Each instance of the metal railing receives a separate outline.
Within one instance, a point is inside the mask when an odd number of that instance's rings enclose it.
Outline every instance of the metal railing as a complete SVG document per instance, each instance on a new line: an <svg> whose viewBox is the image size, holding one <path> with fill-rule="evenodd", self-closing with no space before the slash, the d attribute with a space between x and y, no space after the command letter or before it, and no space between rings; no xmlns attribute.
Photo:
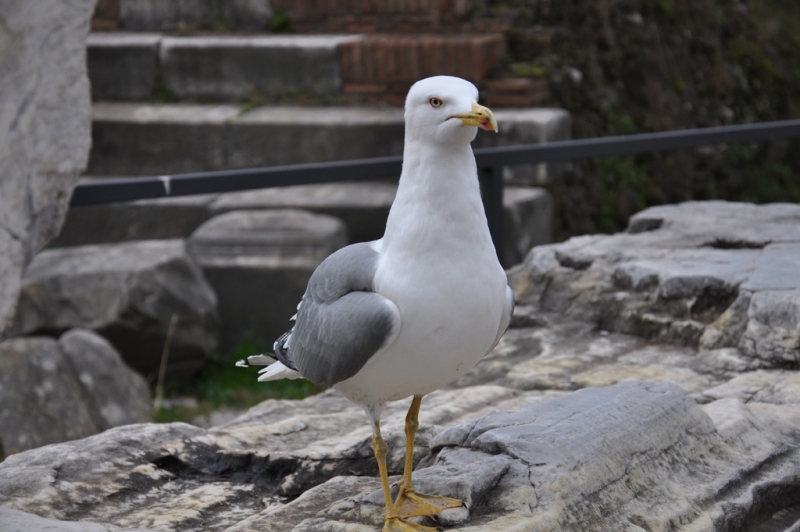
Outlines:
<svg viewBox="0 0 800 532"><path fill-rule="evenodd" d="M608 156L685 149L709 145L785 139L800 136L800 119L750 124L554 142L549 143L478 149L474 150L480 174L481 189L488 222L498 255L503 257L503 167L514 165L576 160ZM219 193L295 185L391 178L397 178L401 172L402 156L247 169L108 180L77 185L69 205L77 206L212 193Z"/></svg>

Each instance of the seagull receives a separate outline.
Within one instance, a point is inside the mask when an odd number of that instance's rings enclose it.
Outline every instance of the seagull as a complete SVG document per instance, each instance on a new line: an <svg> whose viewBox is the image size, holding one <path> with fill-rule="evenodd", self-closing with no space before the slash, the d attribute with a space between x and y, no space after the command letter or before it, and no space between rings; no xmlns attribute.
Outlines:
<svg viewBox="0 0 800 532"><path fill-rule="evenodd" d="M314 270L294 318L294 327L274 343L274 354L257 355L237 362L239 366L266 365L258 381L305 378L317 384L334 388L363 407L372 425L372 445L379 469L386 508L383 532L412 532L437 530L408 520L422 515L435 519L443 510L464 506L458 499L417 493L412 487L413 449L422 397L461 377L494 348L508 327L514 307L514 297L493 245L481 198L475 158L470 145L478 130L499 131L493 112L477 103L478 91L472 83L456 77L438 76L416 81L405 100L405 138L402 173L383 237L373 242L352 244L330 255ZM406 448L404 471L397 498L392 500L386 464L388 448L380 433L380 416L385 403L413 396L405 422Z"/></svg>

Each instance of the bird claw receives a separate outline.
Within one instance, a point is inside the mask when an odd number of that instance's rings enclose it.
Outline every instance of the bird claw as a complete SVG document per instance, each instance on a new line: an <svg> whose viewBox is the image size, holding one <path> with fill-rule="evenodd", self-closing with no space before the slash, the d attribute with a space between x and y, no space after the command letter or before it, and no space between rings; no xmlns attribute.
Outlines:
<svg viewBox="0 0 800 532"><path fill-rule="evenodd" d="M412 489L403 489L401 485L400 492L395 502L395 508L397 515L404 518L424 516L435 519L443 510L463 507L464 503L458 499L440 496L421 494Z"/></svg>

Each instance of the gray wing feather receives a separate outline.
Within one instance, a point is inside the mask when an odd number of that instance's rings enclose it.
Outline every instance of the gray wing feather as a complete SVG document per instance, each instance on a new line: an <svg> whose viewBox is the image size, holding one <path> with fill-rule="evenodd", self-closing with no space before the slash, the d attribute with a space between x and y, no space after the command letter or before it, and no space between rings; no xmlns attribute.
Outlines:
<svg viewBox="0 0 800 532"><path fill-rule="evenodd" d="M296 323L288 343L288 348L300 373L306 378L318 384L329 386L354 376L366 363L369 359L393 341L399 331L399 311L394 303L373 291L373 281L379 256L369 244L355 244L339 250L324 261L312 275L297 314Z"/></svg>

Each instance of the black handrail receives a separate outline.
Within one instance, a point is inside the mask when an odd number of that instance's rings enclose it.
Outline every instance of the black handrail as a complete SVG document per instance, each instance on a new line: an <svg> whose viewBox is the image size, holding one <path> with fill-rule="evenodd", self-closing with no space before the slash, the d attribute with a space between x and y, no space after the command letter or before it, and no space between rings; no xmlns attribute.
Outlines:
<svg viewBox="0 0 800 532"><path fill-rule="evenodd" d="M482 193L490 230L499 256L503 257L503 167L514 165L573 160L656 151L666 151L691 148L708 145L786 139L800 136L800 119L749 124L553 142L547 143L476 149L475 154L480 173ZM74 190L70 205L76 206L211 193L230 192L262 188L343 181L370 180L399 177L401 170L402 156L375 158L224 171L181 174L152 177L106 180L78 185Z"/></svg>

